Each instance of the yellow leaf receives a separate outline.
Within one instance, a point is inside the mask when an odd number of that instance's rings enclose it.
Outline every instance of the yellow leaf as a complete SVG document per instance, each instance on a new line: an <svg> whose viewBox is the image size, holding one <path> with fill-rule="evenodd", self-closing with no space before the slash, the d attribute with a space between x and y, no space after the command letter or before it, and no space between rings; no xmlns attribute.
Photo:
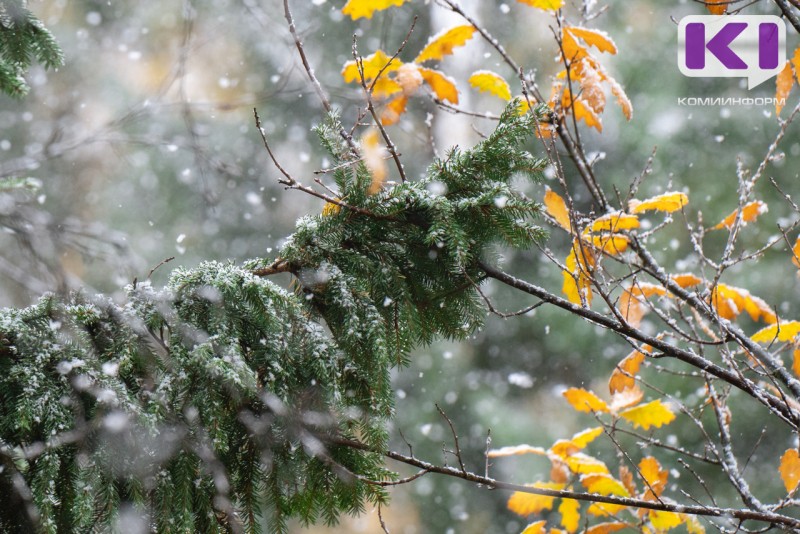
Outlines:
<svg viewBox="0 0 800 534"><path fill-rule="evenodd" d="M609 383L609 390L612 395L635 386L635 381L634 377L638 371L645 358L645 354L638 350L634 350L629 354L617 365L610 378Z"/></svg>
<svg viewBox="0 0 800 534"><path fill-rule="evenodd" d="M561 8L564 4L564 0L517 0L524 4L544 10L550 11L554 11Z"/></svg>
<svg viewBox="0 0 800 534"><path fill-rule="evenodd" d="M546 520L542 520L530 524L523 530L521 534L546 534L545 524L546 526Z"/></svg>
<svg viewBox="0 0 800 534"><path fill-rule="evenodd" d="M787 61L785 67L776 77L776 92L775 96L776 102L776 115L779 115L784 106L786 97L787 98L794 83L791 62Z"/></svg>
<svg viewBox="0 0 800 534"><path fill-rule="evenodd" d="M576 434L570 439L570 442L580 449L585 447L603 433L603 427L595 427L593 428L587 429Z"/></svg>
<svg viewBox="0 0 800 534"><path fill-rule="evenodd" d="M599 474L594 474L584 475L580 477L580 481L586 488L588 492L607 496L611 495L623 497L631 497L623 483L608 474Z"/></svg>
<svg viewBox="0 0 800 534"><path fill-rule="evenodd" d="M624 213L619 211L602 216L596 219L591 224L589 229L593 232L606 231L615 232L638 228L640 224L637 216Z"/></svg>
<svg viewBox="0 0 800 534"><path fill-rule="evenodd" d="M685 523L688 534L705 534L705 529L696 516L686 515L685 518Z"/></svg>
<svg viewBox="0 0 800 534"><path fill-rule="evenodd" d="M660 496L665 488L668 477L668 472L662 469L658 461L653 457L644 457L639 464L639 470L642 476L647 483L646 495L645 499L651 500L653 496Z"/></svg>
<svg viewBox="0 0 800 534"><path fill-rule="evenodd" d="M721 15L725 14L727 7L728 3L733 0L705 0L705 3L708 10L712 15Z"/></svg>
<svg viewBox="0 0 800 534"><path fill-rule="evenodd" d="M781 478L788 493L790 493L795 490L800 482L800 457L796 448L786 450L781 458L779 470L780 472Z"/></svg>
<svg viewBox="0 0 800 534"><path fill-rule="evenodd" d="M587 508L587 513L594 516L614 516L626 507L622 505L612 504L607 503L595 502Z"/></svg>
<svg viewBox="0 0 800 534"><path fill-rule="evenodd" d="M661 402L661 400L655 400L643 405L637 406L626 410L620 413L620 416L632 423L636 427L640 427L647 430L652 427L660 427L665 424L668 424L674 420L675 416L668 406Z"/></svg>
<svg viewBox="0 0 800 534"><path fill-rule="evenodd" d="M594 525L586 530L586 534L611 534L627 527L627 523L617 522L607 522Z"/></svg>
<svg viewBox="0 0 800 534"><path fill-rule="evenodd" d="M545 455L548 453L542 448L524 444L522 445L504 447L500 449L494 449L489 451L487 455L488 457L492 458L516 455L529 454Z"/></svg>
<svg viewBox="0 0 800 534"><path fill-rule="evenodd" d="M555 497L516 491L510 496L507 505L509 510L521 516L525 517L533 513L538 513L544 510L548 510L552 509ZM535 488L559 490L564 489L564 484L549 482L538 482L527 485Z"/></svg>
<svg viewBox="0 0 800 534"><path fill-rule="evenodd" d="M564 29L575 37L582 39L587 45L596 47L599 51L613 54L617 54L617 47L613 41L606 32L587 28L572 26L568 26Z"/></svg>
<svg viewBox="0 0 800 534"><path fill-rule="evenodd" d="M792 249L793 255L792 262L796 267L800 268L800 261L799 263L800 255L800 237L799 235Z"/></svg>
<svg viewBox="0 0 800 534"><path fill-rule="evenodd" d="M321 215L325 217L329 217L338 214L341 210L341 206L337 204L330 202L326 202L323 208Z"/></svg>
<svg viewBox="0 0 800 534"><path fill-rule="evenodd" d="M369 195L373 195L380 191L386 179L388 171L387 165L385 159L387 152L385 146L380 142L378 129L372 128L364 134L361 140L361 148L364 164L370 172L372 176L372 180L367 192Z"/></svg>
<svg viewBox="0 0 800 534"><path fill-rule="evenodd" d="M424 80L429 86L438 99L443 101L446 100L454 104L458 104L459 100L458 91L453 80L437 70L420 67L419 70Z"/></svg>
<svg viewBox="0 0 800 534"><path fill-rule="evenodd" d="M498 74L487 70L480 70L473 73L468 80L471 85L483 92L488 92L507 101L511 99L511 94L508 82Z"/></svg>
<svg viewBox="0 0 800 534"><path fill-rule="evenodd" d="M580 518L579 507L580 509L580 504L577 500L571 499L562 499L561 503L558 510L561 516L560 524L570 533L574 532L578 529Z"/></svg>
<svg viewBox="0 0 800 534"><path fill-rule="evenodd" d="M742 212L740 226L744 226L748 223L754 221L759 215L767 212L768 208L767 204L758 200L749 203L744 206L741 211ZM731 229L735 221L736 217L740 210L736 209L718 224L711 229L714 230L725 228Z"/></svg>
<svg viewBox="0 0 800 534"><path fill-rule="evenodd" d="M607 404L593 393L581 388L569 388L562 394L574 409L581 412L609 412L610 410Z"/></svg>
<svg viewBox="0 0 800 534"><path fill-rule="evenodd" d="M368 85L368 87L372 86L372 95L374 99L382 100L400 92L403 92L403 87L396 81L381 75L373 84Z"/></svg>
<svg viewBox="0 0 800 534"><path fill-rule="evenodd" d="M592 474L597 473L610 474L610 473L605 463L600 460L579 452L567 457L564 461L572 472L578 474Z"/></svg>
<svg viewBox="0 0 800 534"><path fill-rule="evenodd" d="M547 213L563 228L569 232L572 232L571 223L567 206L563 198L548 187L546 187L546 192L544 198L544 203Z"/></svg>
<svg viewBox="0 0 800 534"><path fill-rule="evenodd" d="M592 236L591 244L600 251L612 255L622 254L627 248L629 243L629 239L627 236L619 234L604 234L597 236Z"/></svg>
<svg viewBox="0 0 800 534"><path fill-rule="evenodd" d="M363 17L370 19L375 11L379 11L387 9L394 6L400 6L407 0L349 0L342 9L342 13L349 16L354 20Z"/></svg>
<svg viewBox="0 0 800 534"><path fill-rule="evenodd" d="M363 66L363 71L364 79L369 82L378 76L379 73L386 75L398 69L403 64L399 59L388 56L381 50L377 50L375 53L367 57L362 58L360 62ZM359 72L359 64L354 60L346 62L341 73L346 83L361 82L361 78Z"/></svg>
<svg viewBox="0 0 800 534"><path fill-rule="evenodd" d="M426 45L414 61L416 63L422 63L429 60L441 60L444 56L453 54L454 48L462 46L473 37L474 32L476 31L474 27L470 25L462 25L447 29L442 31L430 38Z"/></svg>
<svg viewBox="0 0 800 534"><path fill-rule="evenodd" d="M688 203L688 198L684 193L678 192L668 192L643 201L633 200L629 201L629 207L632 213L638 213L655 210L667 212L673 212L680 209Z"/></svg>
<svg viewBox="0 0 800 534"><path fill-rule="evenodd" d="M793 56L791 60L795 73L795 77L800 81L800 47L795 49Z"/></svg>
<svg viewBox="0 0 800 534"><path fill-rule="evenodd" d="M596 427L587 429L577 433L569 439L561 439L555 442L550 448L550 452L563 458L574 454L585 447L603 433L603 427L598 426Z"/></svg>
<svg viewBox="0 0 800 534"><path fill-rule="evenodd" d="M682 274L672 275L671 279L682 288L692 287L701 283L702 279L693 274L689 273L684 273Z"/></svg>
<svg viewBox="0 0 800 534"><path fill-rule="evenodd" d="M755 333L751 338L754 342L770 343L774 341L783 342L793 340L800 332L800 322L796 321L787 321L778 323L764 328Z"/></svg>
<svg viewBox="0 0 800 534"><path fill-rule="evenodd" d="M674 512L654 510L649 511L649 518L652 525L659 531L664 531L669 530L683 523L684 519L680 514Z"/></svg>
<svg viewBox="0 0 800 534"><path fill-rule="evenodd" d="M634 387L626 389L613 395L611 401L610 408L612 412L616 413L620 410L638 404L642 399L645 393L639 388L635 386Z"/></svg>
<svg viewBox="0 0 800 534"><path fill-rule="evenodd" d="M594 259L591 251L577 243L573 246L565 262L567 269L562 272L563 280L562 291L567 297L569 301L575 304L590 306L592 298L591 281L589 275L594 265Z"/></svg>
<svg viewBox="0 0 800 534"><path fill-rule="evenodd" d="M388 103L381 113L381 123L386 126L394 124L398 122L401 115L405 112L408 99L406 96L401 96L394 99Z"/></svg>

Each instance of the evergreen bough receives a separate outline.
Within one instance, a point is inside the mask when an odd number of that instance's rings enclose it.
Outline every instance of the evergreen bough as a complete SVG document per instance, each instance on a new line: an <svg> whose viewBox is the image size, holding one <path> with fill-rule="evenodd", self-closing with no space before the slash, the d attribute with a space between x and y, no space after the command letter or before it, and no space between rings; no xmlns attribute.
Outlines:
<svg viewBox="0 0 800 534"><path fill-rule="evenodd" d="M53 35L46 29L41 21L28 10L26 0L0 0L0 91L12 96L19 97L28 93L29 88L23 76L35 60L47 68L57 68L63 64L63 54Z"/></svg>
<svg viewBox="0 0 800 534"><path fill-rule="evenodd" d="M133 517L147 517L148 527L161 533L234 532L286 531L287 519L295 516L305 523L335 523L340 512L357 513L367 504L386 501L384 490L368 481L393 479L380 454L387 445L386 422L394 415L389 369L406 363L410 349L441 337L460 339L477 329L485 313L474 286L484 277L478 265L498 245L527 248L544 235L531 221L540 207L511 186L518 175L538 179L545 163L520 147L534 129L535 114L519 114L516 101L506 110L494 134L470 150L455 149L431 166L424 180L402 183L369 196L370 173L340 136L335 115L317 129L336 166L335 179L346 207L302 218L275 262L256 260L242 264L207 262L194 269L175 269L165 289L156 290L147 283L128 286L126 303L78 294L63 299L49 294L29 308L0 310L0 494L14 497L0 499L0 530L11 532L104 532ZM293 289L285 290L258 274L277 266L294 274ZM345 445L347 440L363 443L362 449Z"/></svg>

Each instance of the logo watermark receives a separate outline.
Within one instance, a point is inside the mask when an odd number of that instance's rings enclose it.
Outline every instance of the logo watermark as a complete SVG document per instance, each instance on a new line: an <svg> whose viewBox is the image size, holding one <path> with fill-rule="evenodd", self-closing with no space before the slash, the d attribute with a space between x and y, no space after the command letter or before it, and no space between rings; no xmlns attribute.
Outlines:
<svg viewBox="0 0 800 534"><path fill-rule="evenodd" d="M783 69L786 61L786 27L782 19L773 15L739 15L723 16L696 15L684 17L680 22L678 29L678 65L681 73L689 77L747 77L749 90L775 76Z"/></svg>

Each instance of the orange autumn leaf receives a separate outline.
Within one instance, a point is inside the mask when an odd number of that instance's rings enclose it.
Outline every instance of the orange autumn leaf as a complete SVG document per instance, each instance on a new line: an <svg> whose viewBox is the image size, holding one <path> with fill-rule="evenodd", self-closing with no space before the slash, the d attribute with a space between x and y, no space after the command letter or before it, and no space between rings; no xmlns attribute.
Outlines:
<svg viewBox="0 0 800 534"><path fill-rule="evenodd" d="M525 517L533 513L538 513L544 510L551 510L556 497L516 491L510 496L507 502L507 508L511 511L521 516ZM549 482L537 482L526 486L536 488L545 489L560 490L564 488L564 484Z"/></svg>
<svg viewBox="0 0 800 534"><path fill-rule="evenodd" d="M574 499L562 499L561 503L558 508L558 512L560 513L561 517L560 525L570 533L575 532L578 528L580 520L580 503Z"/></svg>
<svg viewBox="0 0 800 534"><path fill-rule="evenodd" d="M800 80L800 47L795 49L793 56L791 60L792 64L795 74L796 79Z"/></svg>
<svg viewBox="0 0 800 534"><path fill-rule="evenodd" d="M493 458L517 455L529 454L546 455L547 453L544 448L522 444L524 445L511 446L490 450L487 454L488 457Z"/></svg>
<svg viewBox="0 0 800 534"><path fill-rule="evenodd" d="M740 225L744 227L747 223L755 221L758 216L768 211L768 205L760 200L756 200L747 204L742 208ZM718 224L711 229L714 230L725 228L731 229L740 210L737 209L727 216Z"/></svg>
<svg viewBox="0 0 800 534"><path fill-rule="evenodd" d="M672 275L671 279L682 288L692 287L701 283L702 279L695 275L690 273L684 273L682 274Z"/></svg>
<svg viewBox="0 0 800 534"><path fill-rule="evenodd" d="M657 295L662 296L666 295L666 289L661 286L640 282L626 289L620 297L618 308L620 312L632 326L637 327L641 324L641 319L649 312L649 308L646 304L644 299L653 295Z"/></svg>
<svg viewBox="0 0 800 534"><path fill-rule="evenodd" d="M607 522L594 525L586 530L586 534L611 534L620 530L627 528L629 526L625 523L621 522Z"/></svg>
<svg viewBox="0 0 800 534"><path fill-rule="evenodd" d="M662 425L671 423L676 417L669 407L660 400L655 400L646 404L633 407L621 412L619 415L631 423L636 427L640 427L646 430L652 427L661 427Z"/></svg>
<svg viewBox="0 0 800 534"><path fill-rule="evenodd" d="M586 101L581 98L577 98L573 99L570 90L566 89L562 97L562 108L566 111L572 111L577 120L583 120L589 127L593 127L602 133L602 123L598 114Z"/></svg>
<svg viewBox="0 0 800 534"><path fill-rule="evenodd" d="M792 369L796 376L800 377L800 349L796 348L793 351L793 360Z"/></svg>
<svg viewBox="0 0 800 534"><path fill-rule="evenodd" d="M587 45L596 47L601 52L606 52L612 54L617 54L617 48L614 42L606 32L598 30L574 26L566 26L565 30L574 36L583 40Z"/></svg>
<svg viewBox="0 0 800 534"><path fill-rule="evenodd" d="M361 76L359 72L359 62L363 67L363 73L364 79L368 82L377 77L379 73L385 75L396 70L404 63L396 58L392 58L379 49L372 55L362 58L358 63L354 60L349 61L345 64L341 73L346 83L361 82Z"/></svg>
<svg viewBox="0 0 800 534"><path fill-rule="evenodd" d="M488 92L507 101L511 99L511 92L508 82L501 76L491 71L485 70L480 70L473 73L468 80L471 85L483 92Z"/></svg>
<svg viewBox="0 0 800 534"><path fill-rule="evenodd" d="M775 96L776 102L776 115L780 114L784 106L786 97L787 98L794 83L794 79L792 69L791 62L787 61L784 68L776 77L776 92Z"/></svg>
<svg viewBox="0 0 800 534"><path fill-rule="evenodd" d="M400 117L405 111L408 100L408 96L401 96L389 102L383 110L380 117L382 124L386 126L394 124L398 122Z"/></svg>
<svg viewBox="0 0 800 534"><path fill-rule="evenodd" d="M628 355L617 365L610 378L609 383L609 390L612 395L635 386L635 381L634 377L638 371L645 358L645 354L638 350L634 350Z"/></svg>
<svg viewBox="0 0 800 534"><path fill-rule="evenodd" d="M587 508L587 513L594 516L613 516L617 514L622 510L626 508L624 505L612 504L599 502L595 502Z"/></svg>
<svg viewBox="0 0 800 534"><path fill-rule="evenodd" d="M800 236L798 236L792 249L793 255L792 262L796 267L800 268Z"/></svg>
<svg viewBox="0 0 800 534"><path fill-rule="evenodd" d="M601 235L591 237L591 244L600 251L612 255L620 254L626 251L629 243L629 239L627 236L618 234L603 234Z"/></svg>
<svg viewBox="0 0 800 534"><path fill-rule="evenodd" d="M422 63L429 60L441 60L444 56L453 54L454 48L462 46L474 36L475 29L472 25L462 25L447 29L442 31L430 38L428 42L419 54L414 60L415 63Z"/></svg>
<svg viewBox="0 0 800 534"><path fill-rule="evenodd" d="M419 67L419 71L423 79L429 86L438 99L443 101L446 100L454 104L458 104L459 100L458 92L454 80L437 70Z"/></svg>
<svg viewBox="0 0 800 534"><path fill-rule="evenodd" d="M732 0L705 0L706 6L710 14L715 15L721 15L725 14L728 4Z"/></svg>
<svg viewBox="0 0 800 534"><path fill-rule="evenodd" d="M370 19L375 11L379 11L387 9L391 7L401 6L406 0L349 0L342 9L342 13L349 16L354 20L363 17Z"/></svg>
<svg viewBox="0 0 800 534"><path fill-rule="evenodd" d="M774 341L783 342L793 340L800 332L800 322L796 321L788 321L774 324L764 328L755 333L751 338L755 342L769 343Z"/></svg>
<svg viewBox="0 0 800 534"><path fill-rule="evenodd" d="M648 313L649 309L647 305L641 300L639 296L635 295L629 290L625 290L620 297L617 308L620 313L632 327L637 328L640 326L642 318Z"/></svg>
<svg viewBox="0 0 800 534"><path fill-rule="evenodd" d="M548 11L554 11L560 9L564 4L564 0L517 0L521 3L540 9Z"/></svg>
<svg viewBox="0 0 800 534"><path fill-rule="evenodd" d="M544 203L547 213L563 228L569 232L572 232L571 223L567 206L563 198L548 187L547 186L544 198Z"/></svg>
<svg viewBox="0 0 800 534"><path fill-rule="evenodd" d="M388 153L385 146L380 142L378 129L372 128L364 134L361 140L361 149L364 163L372 176L372 180L368 189L368 195L373 195L380 191L387 176L388 170L385 157Z"/></svg>
<svg viewBox="0 0 800 534"><path fill-rule="evenodd" d="M546 520L541 520L530 524L523 530L521 534L546 534L546 530L545 526L546 524Z"/></svg>
<svg viewBox="0 0 800 534"><path fill-rule="evenodd" d="M669 192L641 201L634 199L629 202L629 207L632 213L636 214L646 211L651 211L655 210L670 213L678 210L688 203L688 198L684 193L678 192Z"/></svg>
<svg viewBox="0 0 800 534"><path fill-rule="evenodd" d="M800 456L798 453L797 449L792 448L785 451L785 452L781 458L779 470L782 480L787 491L790 493L794 491L800 483Z"/></svg>
<svg viewBox="0 0 800 534"><path fill-rule="evenodd" d="M770 324L776 321L777 317L767 303L758 297L751 295L748 291L744 289L719 283L713 291L711 301L712 305L721 317L730 320L734 319L743 312L747 312L754 321L762 320L766 323Z"/></svg>
<svg viewBox="0 0 800 534"><path fill-rule="evenodd" d="M653 496L657 497L661 495L666 486L668 476L668 472L662 468L658 461L653 457L648 456L642 459L639 464L639 471L642 477L646 482L648 487L645 493L645 499L651 500Z"/></svg>
<svg viewBox="0 0 800 534"><path fill-rule="evenodd" d="M574 409L581 412L609 412L610 410L607 404L593 393L584 389L572 387L566 390L563 395Z"/></svg>
<svg viewBox="0 0 800 534"><path fill-rule="evenodd" d="M612 94L614 95L626 118L626 120L631 121L633 112L632 104L622 87L614 78L607 76L606 79L610 86Z"/></svg>
<svg viewBox="0 0 800 534"><path fill-rule="evenodd" d="M593 232L606 231L617 232L622 230L626 230L638 228L640 224L638 218L634 215L627 214L622 212L614 212L595 219L591 224L589 229Z"/></svg>

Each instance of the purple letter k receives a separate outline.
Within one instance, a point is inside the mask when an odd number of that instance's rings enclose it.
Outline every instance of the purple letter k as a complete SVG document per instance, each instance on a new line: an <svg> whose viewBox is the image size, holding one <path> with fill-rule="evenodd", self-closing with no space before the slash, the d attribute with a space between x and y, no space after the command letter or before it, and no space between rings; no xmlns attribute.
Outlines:
<svg viewBox="0 0 800 534"><path fill-rule="evenodd" d="M732 41L748 27L746 23L733 23L727 23L706 45L705 40L705 25L701 23L691 23L686 25L686 66L690 69L703 69L705 65L705 52L706 48L728 69L748 69L747 64L729 48Z"/></svg>

